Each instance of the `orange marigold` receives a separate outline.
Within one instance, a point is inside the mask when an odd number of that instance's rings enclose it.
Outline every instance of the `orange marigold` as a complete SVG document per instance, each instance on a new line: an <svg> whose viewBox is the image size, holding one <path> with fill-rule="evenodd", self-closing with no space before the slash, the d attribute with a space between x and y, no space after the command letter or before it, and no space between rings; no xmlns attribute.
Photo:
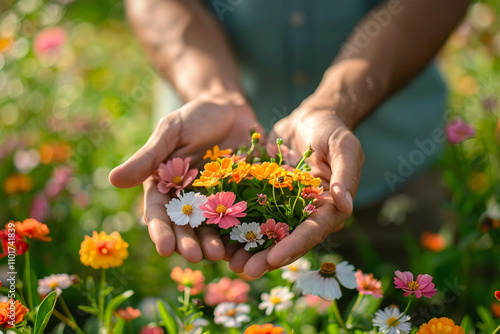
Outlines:
<svg viewBox="0 0 500 334"><path fill-rule="evenodd" d="M286 170L281 168L281 169L275 172L269 180L269 184L273 184L275 188L283 188L288 187L290 191L291 190L293 189L293 179L290 175L290 173Z"/></svg>
<svg viewBox="0 0 500 334"><path fill-rule="evenodd" d="M181 267L177 266L173 268L170 276L175 282L179 284L177 289L180 291L184 291L185 287L191 287L191 295L199 294L203 290L205 286L204 282L205 278L201 271L197 270L193 270L189 268L184 269L184 271Z"/></svg>
<svg viewBox="0 0 500 334"><path fill-rule="evenodd" d="M15 229L18 234L25 237L42 241L49 242L53 240L48 235L50 231L47 225L37 221L37 220L32 218L28 218L21 222L15 222ZM13 224L13 221L9 222Z"/></svg>
<svg viewBox="0 0 500 334"><path fill-rule="evenodd" d="M85 266L90 266L95 269L99 269L101 268L105 269L117 267L123 264L123 260L128 257L128 251L127 249L129 245L123 240L118 232L114 232L109 235L103 231L99 233L94 230L92 237L86 235L79 251L80 256L80 260Z"/></svg>
<svg viewBox="0 0 500 334"><path fill-rule="evenodd" d="M272 178L274 174L275 173L283 169L275 163L264 162L261 164L256 164L252 165L250 173L260 181L264 179Z"/></svg>
<svg viewBox="0 0 500 334"><path fill-rule="evenodd" d="M215 161L205 164L204 169L199 179L197 179L193 182L193 186L198 187L202 186L207 187L212 187L219 184L219 180L227 177L232 175L232 171L233 161L231 158L224 158L219 161Z"/></svg>
<svg viewBox="0 0 500 334"><path fill-rule="evenodd" d="M9 328L13 327L24 320L24 316L30 311L25 307L17 300L11 298L6 302L0 302L0 325L4 325L4 328ZM14 313L10 313L11 310L14 310ZM10 306L14 304L14 307Z"/></svg>
<svg viewBox="0 0 500 334"><path fill-rule="evenodd" d="M19 193L26 193L30 191L33 187L33 182L32 178L28 175L17 173L15 173L10 175L4 180L3 184L3 188L5 195L10 196Z"/></svg>
<svg viewBox="0 0 500 334"><path fill-rule="evenodd" d="M464 330L461 326L457 325L451 319L444 317L439 318L435 318L431 319L428 323L422 324L416 334L465 334Z"/></svg>
<svg viewBox="0 0 500 334"><path fill-rule="evenodd" d="M298 169L294 169L294 170L291 175L292 175L293 180L301 183L302 185L316 187L320 186L321 182L320 178L315 178L312 176L307 172L302 171Z"/></svg>
<svg viewBox="0 0 500 334"><path fill-rule="evenodd" d="M218 145L213 146L213 150L207 150L205 156L204 154L203 159L209 158L212 160L216 160L219 158L232 153L232 150L230 149L220 150Z"/></svg>
<svg viewBox="0 0 500 334"><path fill-rule="evenodd" d="M439 252L446 248L446 241L444 237L440 234L439 233L435 233L435 234L428 231L424 231L421 236L420 240L421 246L425 249L435 252Z"/></svg>
<svg viewBox="0 0 500 334"><path fill-rule="evenodd" d="M241 180L248 176L250 172L252 165L243 161L239 162L237 167L232 171L232 177L233 179L237 184L241 182Z"/></svg>
<svg viewBox="0 0 500 334"><path fill-rule="evenodd" d="M276 327L272 324L264 324L262 325L253 325L249 327L245 330L244 334L279 334L284 333L284 329L280 327Z"/></svg>
<svg viewBox="0 0 500 334"><path fill-rule="evenodd" d="M500 303L496 302L493 302L490 307L491 312L494 317L496 318L500 318Z"/></svg>

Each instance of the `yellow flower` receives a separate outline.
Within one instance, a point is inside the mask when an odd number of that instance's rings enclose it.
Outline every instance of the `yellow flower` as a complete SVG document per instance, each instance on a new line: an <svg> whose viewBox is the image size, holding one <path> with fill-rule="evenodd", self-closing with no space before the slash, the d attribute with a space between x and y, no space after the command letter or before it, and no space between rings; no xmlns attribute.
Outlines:
<svg viewBox="0 0 500 334"><path fill-rule="evenodd" d="M311 176L308 172L304 172L298 169L295 169L292 174L292 176L293 180L301 183L302 185L309 186L317 187L321 184L321 180L319 178L315 178Z"/></svg>
<svg viewBox="0 0 500 334"><path fill-rule="evenodd" d="M261 164L256 164L252 165L250 172L250 173L260 181L264 179L272 179L274 174L283 169L277 165L279 164L274 163L264 162Z"/></svg>
<svg viewBox="0 0 500 334"><path fill-rule="evenodd" d="M238 184L242 181L241 180L248 176L250 172L252 165L243 161L239 162L237 167L232 171L232 176L234 181ZM231 181L232 180L228 181L231 182Z"/></svg>
<svg viewBox="0 0 500 334"><path fill-rule="evenodd" d="M86 235L81 245L79 253L82 264L97 269L104 268L104 269L117 267L123 264L123 260L128 257L128 253L127 249L129 245L123 240L118 232L114 232L109 235L103 231L98 233L94 230L92 237Z"/></svg>
<svg viewBox="0 0 500 334"><path fill-rule="evenodd" d="M293 189L293 179L288 171L282 168L281 168L271 175L272 178L269 179L269 184L273 184L275 188L283 188L288 187L290 191Z"/></svg>
<svg viewBox="0 0 500 334"><path fill-rule="evenodd" d="M232 151L231 149L219 150L219 146L217 145L215 145L212 150L209 149L203 157L203 159L209 158L212 160L216 160L219 158L225 156L223 155L228 155L232 153Z"/></svg>
<svg viewBox="0 0 500 334"><path fill-rule="evenodd" d="M443 317L441 318L435 318L431 319L428 323L421 325L417 334L465 334L464 329L460 326L454 324L453 320Z"/></svg>
<svg viewBox="0 0 500 334"><path fill-rule="evenodd" d="M232 170L233 160L229 158L223 158L220 162L216 161L208 163L204 166L205 170L202 172L201 177L193 182L193 186L198 187L202 186L207 187L211 187L219 184L219 179L222 179L232 175Z"/></svg>

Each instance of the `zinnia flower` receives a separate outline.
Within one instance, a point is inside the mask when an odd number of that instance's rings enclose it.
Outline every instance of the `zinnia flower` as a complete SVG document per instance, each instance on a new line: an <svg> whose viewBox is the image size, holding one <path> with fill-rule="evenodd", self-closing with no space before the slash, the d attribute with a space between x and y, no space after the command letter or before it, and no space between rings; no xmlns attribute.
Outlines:
<svg viewBox="0 0 500 334"><path fill-rule="evenodd" d="M191 288L190 294L193 295L199 294L203 290L205 286L204 282L205 278L201 271L197 270L193 270L189 268L182 270L182 268L178 266L173 268L170 276L175 282L179 284L177 289L180 291L184 291L186 286Z"/></svg>
<svg viewBox="0 0 500 334"><path fill-rule="evenodd" d="M283 272L282 274L282 278L292 283L299 279L301 277L305 274L309 273L311 265L309 261L304 258L300 258L288 265L282 267Z"/></svg>
<svg viewBox="0 0 500 334"><path fill-rule="evenodd" d="M264 324L262 325L253 325L249 327L245 330L244 334L279 334L284 333L284 329L280 327L276 327L272 324Z"/></svg>
<svg viewBox="0 0 500 334"><path fill-rule="evenodd" d="M128 243L123 240L118 232L114 232L109 235L103 231L99 233L94 231L91 238L90 236L85 236L84 240L81 244L81 247L79 252L80 256L80 260L84 265L89 266L95 269L99 269L101 268L105 269L117 267L122 265L124 259L128 257Z"/></svg>
<svg viewBox="0 0 500 334"><path fill-rule="evenodd" d="M135 309L129 306L127 308L123 309L117 309L115 313L115 315L122 319L126 321L130 321L135 319L141 316L142 314L140 310L139 309Z"/></svg>
<svg viewBox="0 0 500 334"><path fill-rule="evenodd" d="M184 333L187 334L198 334L202 332L200 329L209 325L209 321L203 318L198 318L194 320L191 323L186 326Z"/></svg>
<svg viewBox="0 0 500 334"><path fill-rule="evenodd" d="M289 235L289 227L287 224L279 222L280 223L276 223L274 219L268 219L265 223L260 226L261 233L266 235L269 239L274 239L276 243L284 238Z"/></svg>
<svg viewBox="0 0 500 334"><path fill-rule="evenodd" d="M263 236L260 229L260 225L254 221L250 223L242 223L241 225L234 227L230 233L231 240L235 240L241 243L246 243L244 249L248 251L252 248L255 248L264 243Z"/></svg>
<svg viewBox="0 0 500 334"><path fill-rule="evenodd" d="M309 216L318 211L318 210L313 204L309 204L304 207L303 211L306 216Z"/></svg>
<svg viewBox="0 0 500 334"><path fill-rule="evenodd" d="M293 180L288 171L280 167L270 178L269 180L269 184L271 184L276 188L284 188L288 187L290 191L293 190Z"/></svg>
<svg viewBox="0 0 500 334"><path fill-rule="evenodd" d="M258 196L257 200L258 204L262 205L262 206L266 204L267 202L267 195L261 193L261 194L256 195Z"/></svg>
<svg viewBox="0 0 500 334"><path fill-rule="evenodd" d="M492 302L490 308L492 315L496 318L500 318L500 303L496 302Z"/></svg>
<svg viewBox="0 0 500 334"><path fill-rule="evenodd" d="M18 234L25 237L42 241L49 242L53 240L48 235L50 231L47 225L40 222L32 218L28 218L22 222L15 222L15 229Z"/></svg>
<svg viewBox="0 0 500 334"><path fill-rule="evenodd" d="M71 276L67 274L52 274L49 276L45 277L42 279L38 280L38 286L37 291L40 296L45 296L49 294L53 290L57 291L57 297L61 294L63 289L67 289L73 284L73 280Z"/></svg>
<svg viewBox="0 0 500 334"><path fill-rule="evenodd" d="M443 250L446 246L446 241L444 237L440 234L438 233L432 233L428 231L426 231L421 234L420 242L423 248L434 252L439 252Z"/></svg>
<svg viewBox="0 0 500 334"><path fill-rule="evenodd" d="M404 313L400 313L397 307L387 307L383 310L379 310L375 313L375 317L373 320L373 325L379 328L379 332L383 333L392 334L409 333L411 330L411 323L409 323L410 317L406 315L399 319Z"/></svg>
<svg viewBox="0 0 500 334"><path fill-rule="evenodd" d="M5 302L0 302L0 326L4 325L4 328L8 328L15 327L11 325L12 323L17 324L23 321L25 316L30 310L25 307L17 300L11 299ZM11 310L15 310L12 315ZM14 317L11 316L14 315Z"/></svg>
<svg viewBox="0 0 500 334"><path fill-rule="evenodd" d="M445 130L449 143L454 144L460 143L465 140L474 136L475 132L474 127L470 124L464 122L461 118L457 117L457 118L447 124Z"/></svg>
<svg viewBox="0 0 500 334"><path fill-rule="evenodd" d="M270 290L270 294L268 293L263 293L261 296L262 301L258 306L260 310L265 310L266 315L270 316L272 312L275 308L277 311L281 311L291 307L293 303L291 300L294 296L293 292L291 292L289 287L276 287Z"/></svg>
<svg viewBox="0 0 500 334"><path fill-rule="evenodd" d="M165 332L162 327L151 325L142 326L139 333L142 334L164 334Z"/></svg>
<svg viewBox="0 0 500 334"><path fill-rule="evenodd" d="M207 224L218 224L219 228L226 229L240 224L240 222L237 218L245 217L247 215L242 211L245 211L247 207L247 203L245 201L241 201L235 204L236 196L233 192L219 192L214 195L210 195L207 199L207 203L199 207L204 211L204 215L207 219Z"/></svg>
<svg viewBox="0 0 500 334"><path fill-rule="evenodd" d="M198 170L196 169L189 169L189 165L191 160L190 158L183 159L177 157L170 160L165 164L161 163L153 175L158 181L158 191L164 195L174 188L176 196L179 196L180 191L190 185L196 177Z"/></svg>
<svg viewBox="0 0 500 334"><path fill-rule="evenodd" d="M496 290L494 294L497 300L500 301L500 290Z"/></svg>
<svg viewBox="0 0 500 334"><path fill-rule="evenodd" d="M309 294L320 297L326 300L332 301L341 297L342 293L340 289L339 282L345 287L349 289L353 289L357 287L354 266L345 261L344 261L336 265L330 262L324 262L319 270L311 271L297 280L296 287L302 290L302 294Z"/></svg>
<svg viewBox="0 0 500 334"><path fill-rule="evenodd" d="M291 175L293 180L299 182L303 185L313 187L319 187L321 183L321 179L312 177L309 173L298 169L294 169Z"/></svg>
<svg viewBox="0 0 500 334"><path fill-rule="evenodd" d="M10 196L19 193L26 193L32 190L33 186L33 182L32 178L28 175L18 173L14 173L5 178L3 185L3 189L6 196Z"/></svg>
<svg viewBox="0 0 500 334"><path fill-rule="evenodd" d="M214 161L224 156L230 155L233 152L231 151L233 150L229 149L220 150L218 145L213 146L213 150L207 150L205 156L204 154L203 159L209 158Z"/></svg>
<svg viewBox="0 0 500 334"><path fill-rule="evenodd" d="M66 32L63 28L59 27L55 27L51 28L47 28L38 33L34 40L33 48L35 53L39 55L57 51L61 45L65 43L67 36Z"/></svg>
<svg viewBox="0 0 500 334"><path fill-rule="evenodd" d="M464 330L461 326L457 325L451 319L444 317L439 318L435 318L431 319L428 323L422 324L416 334L465 334Z"/></svg>
<svg viewBox="0 0 500 334"><path fill-rule="evenodd" d="M395 272L394 283L397 288L401 289L405 292L404 295L406 297L414 293L417 298L421 298L423 295L429 298L436 294L437 290L432 282L432 276L426 274L418 276L416 281L413 280L413 274L410 272L402 272L398 270Z"/></svg>
<svg viewBox="0 0 500 334"><path fill-rule="evenodd" d="M247 322L251 320L248 314L250 312L250 308L248 304L238 304L230 302L222 303L217 306L214 311L214 320L215 324L221 324L227 328L237 328L241 327L243 322Z"/></svg>
<svg viewBox="0 0 500 334"><path fill-rule="evenodd" d="M311 186L313 187L306 187L302 190L301 195L303 198L308 199L314 199L319 197L323 192L323 187L317 187Z"/></svg>
<svg viewBox="0 0 500 334"><path fill-rule="evenodd" d="M275 163L265 162L261 163L263 164L254 164L252 165L250 173L260 181L264 179L272 179L275 173L283 169Z"/></svg>
<svg viewBox="0 0 500 334"><path fill-rule="evenodd" d="M245 178L249 175L252 165L243 161L239 162L236 168L232 170L232 180L228 181L230 182L233 180L238 184Z"/></svg>
<svg viewBox="0 0 500 334"><path fill-rule="evenodd" d="M9 247L14 248L14 252L15 256L24 254L29 249L29 245L25 242L23 237L16 233L15 232L14 242L9 238L9 234L8 230L0 230L0 237L2 242L3 252L0 256L0 259L8 255L9 253Z"/></svg>
<svg viewBox="0 0 500 334"><path fill-rule="evenodd" d="M243 303L248 300L248 294L250 290L250 287L247 283L240 279L231 280L230 278L226 277L222 277L218 283L212 283L208 284L204 298L205 302L209 306L214 306L224 302L228 302Z"/></svg>
<svg viewBox="0 0 500 334"><path fill-rule="evenodd" d="M167 208L167 213L172 221L176 224L181 226L189 224L192 228L198 227L205 219L203 212L203 210L199 207L207 202L207 198L199 193L190 192L181 195L177 198L172 198L170 202L164 206Z"/></svg>
<svg viewBox="0 0 500 334"><path fill-rule="evenodd" d="M363 274L361 270L356 271L356 281L357 285L356 289L361 293L359 294L367 295L371 295L377 299L382 297L382 286L381 282L374 278L372 274Z"/></svg>

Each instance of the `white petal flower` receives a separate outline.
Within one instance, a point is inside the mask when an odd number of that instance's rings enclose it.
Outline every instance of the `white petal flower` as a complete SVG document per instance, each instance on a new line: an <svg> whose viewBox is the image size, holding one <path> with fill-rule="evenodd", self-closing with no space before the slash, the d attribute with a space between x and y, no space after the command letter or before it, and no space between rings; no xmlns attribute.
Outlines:
<svg viewBox="0 0 500 334"><path fill-rule="evenodd" d="M188 325L187 325L185 330L184 333L187 334L200 334L203 332L202 328L207 326L209 325L209 321L203 318L197 318Z"/></svg>
<svg viewBox="0 0 500 334"><path fill-rule="evenodd" d="M335 299L339 299L342 295L339 284L339 282L345 287L349 289L353 289L357 286L356 281L354 267L345 261L344 261L336 265L330 262L324 262L319 270L311 271L297 280L296 287L301 290L303 295L307 295L308 294L321 297L326 300L331 301Z"/></svg>
<svg viewBox="0 0 500 334"><path fill-rule="evenodd" d="M276 287L270 290L270 294L264 293L261 295L262 303L259 304L259 309L266 309L266 315L270 316L274 308L277 312L291 307L293 303L291 300L294 296L293 292L290 292L289 287Z"/></svg>
<svg viewBox="0 0 500 334"><path fill-rule="evenodd" d="M225 327L230 328L237 328L241 327L243 322L249 322L251 318L247 315L250 311L250 306L247 304L237 304L233 302L225 302L220 304L215 308L214 313L214 320L215 324L221 324Z"/></svg>
<svg viewBox="0 0 500 334"><path fill-rule="evenodd" d="M409 323L410 317L406 315L399 319L404 313L399 312L399 309L395 307L387 307L383 310L379 310L375 313L375 317L373 320L373 325L379 328L379 332L390 334L396 334L409 333L411 330L411 323Z"/></svg>
<svg viewBox="0 0 500 334"><path fill-rule="evenodd" d="M230 234L230 238L237 241L241 243L246 243L244 249L248 251L252 248L255 248L264 243L263 235L260 229L260 224L255 222L250 223L243 223L233 228Z"/></svg>
<svg viewBox="0 0 500 334"><path fill-rule="evenodd" d="M206 219L203 215L203 210L199 207L207 202L207 198L199 193L190 192L182 194L177 198L173 198L169 203L164 206L167 208L167 213L172 221L176 224L182 226L188 224L194 228L199 226Z"/></svg>
<svg viewBox="0 0 500 334"><path fill-rule="evenodd" d="M292 283L299 279L302 276L310 271L310 267L311 265L309 261L303 258L299 258L294 262L281 268L283 270L282 277L284 279Z"/></svg>
<svg viewBox="0 0 500 334"><path fill-rule="evenodd" d="M52 274L49 276L45 277L42 279L38 280L38 286L37 291L42 297L48 294L53 290L57 291L58 297L62 292L62 290L70 287L73 283L71 276L67 274Z"/></svg>

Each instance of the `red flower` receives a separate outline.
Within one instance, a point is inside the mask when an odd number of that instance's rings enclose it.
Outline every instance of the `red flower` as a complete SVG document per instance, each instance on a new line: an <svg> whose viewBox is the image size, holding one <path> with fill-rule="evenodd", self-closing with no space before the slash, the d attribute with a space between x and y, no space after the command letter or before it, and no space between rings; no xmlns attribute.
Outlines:
<svg viewBox="0 0 500 334"><path fill-rule="evenodd" d="M284 238L289 235L289 227L287 224L279 222L280 223L276 223L274 219L268 219L265 223L260 226L261 232L261 233L266 235L269 239L274 239L276 243Z"/></svg>
<svg viewBox="0 0 500 334"><path fill-rule="evenodd" d="M499 300L497 301L500 301L500 290L495 291L495 295L494 293L495 297Z"/></svg>
<svg viewBox="0 0 500 334"><path fill-rule="evenodd" d="M16 256L24 254L29 248L29 246L24 240L22 236L16 233L15 234L14 241L10 240L9 239L9 234L8 230L0 230L0 238L2 242L3 249L3 253L1 255L0 253L0 258L2 258L8 255L8 253L9 247L14 248Z"/></svg>

